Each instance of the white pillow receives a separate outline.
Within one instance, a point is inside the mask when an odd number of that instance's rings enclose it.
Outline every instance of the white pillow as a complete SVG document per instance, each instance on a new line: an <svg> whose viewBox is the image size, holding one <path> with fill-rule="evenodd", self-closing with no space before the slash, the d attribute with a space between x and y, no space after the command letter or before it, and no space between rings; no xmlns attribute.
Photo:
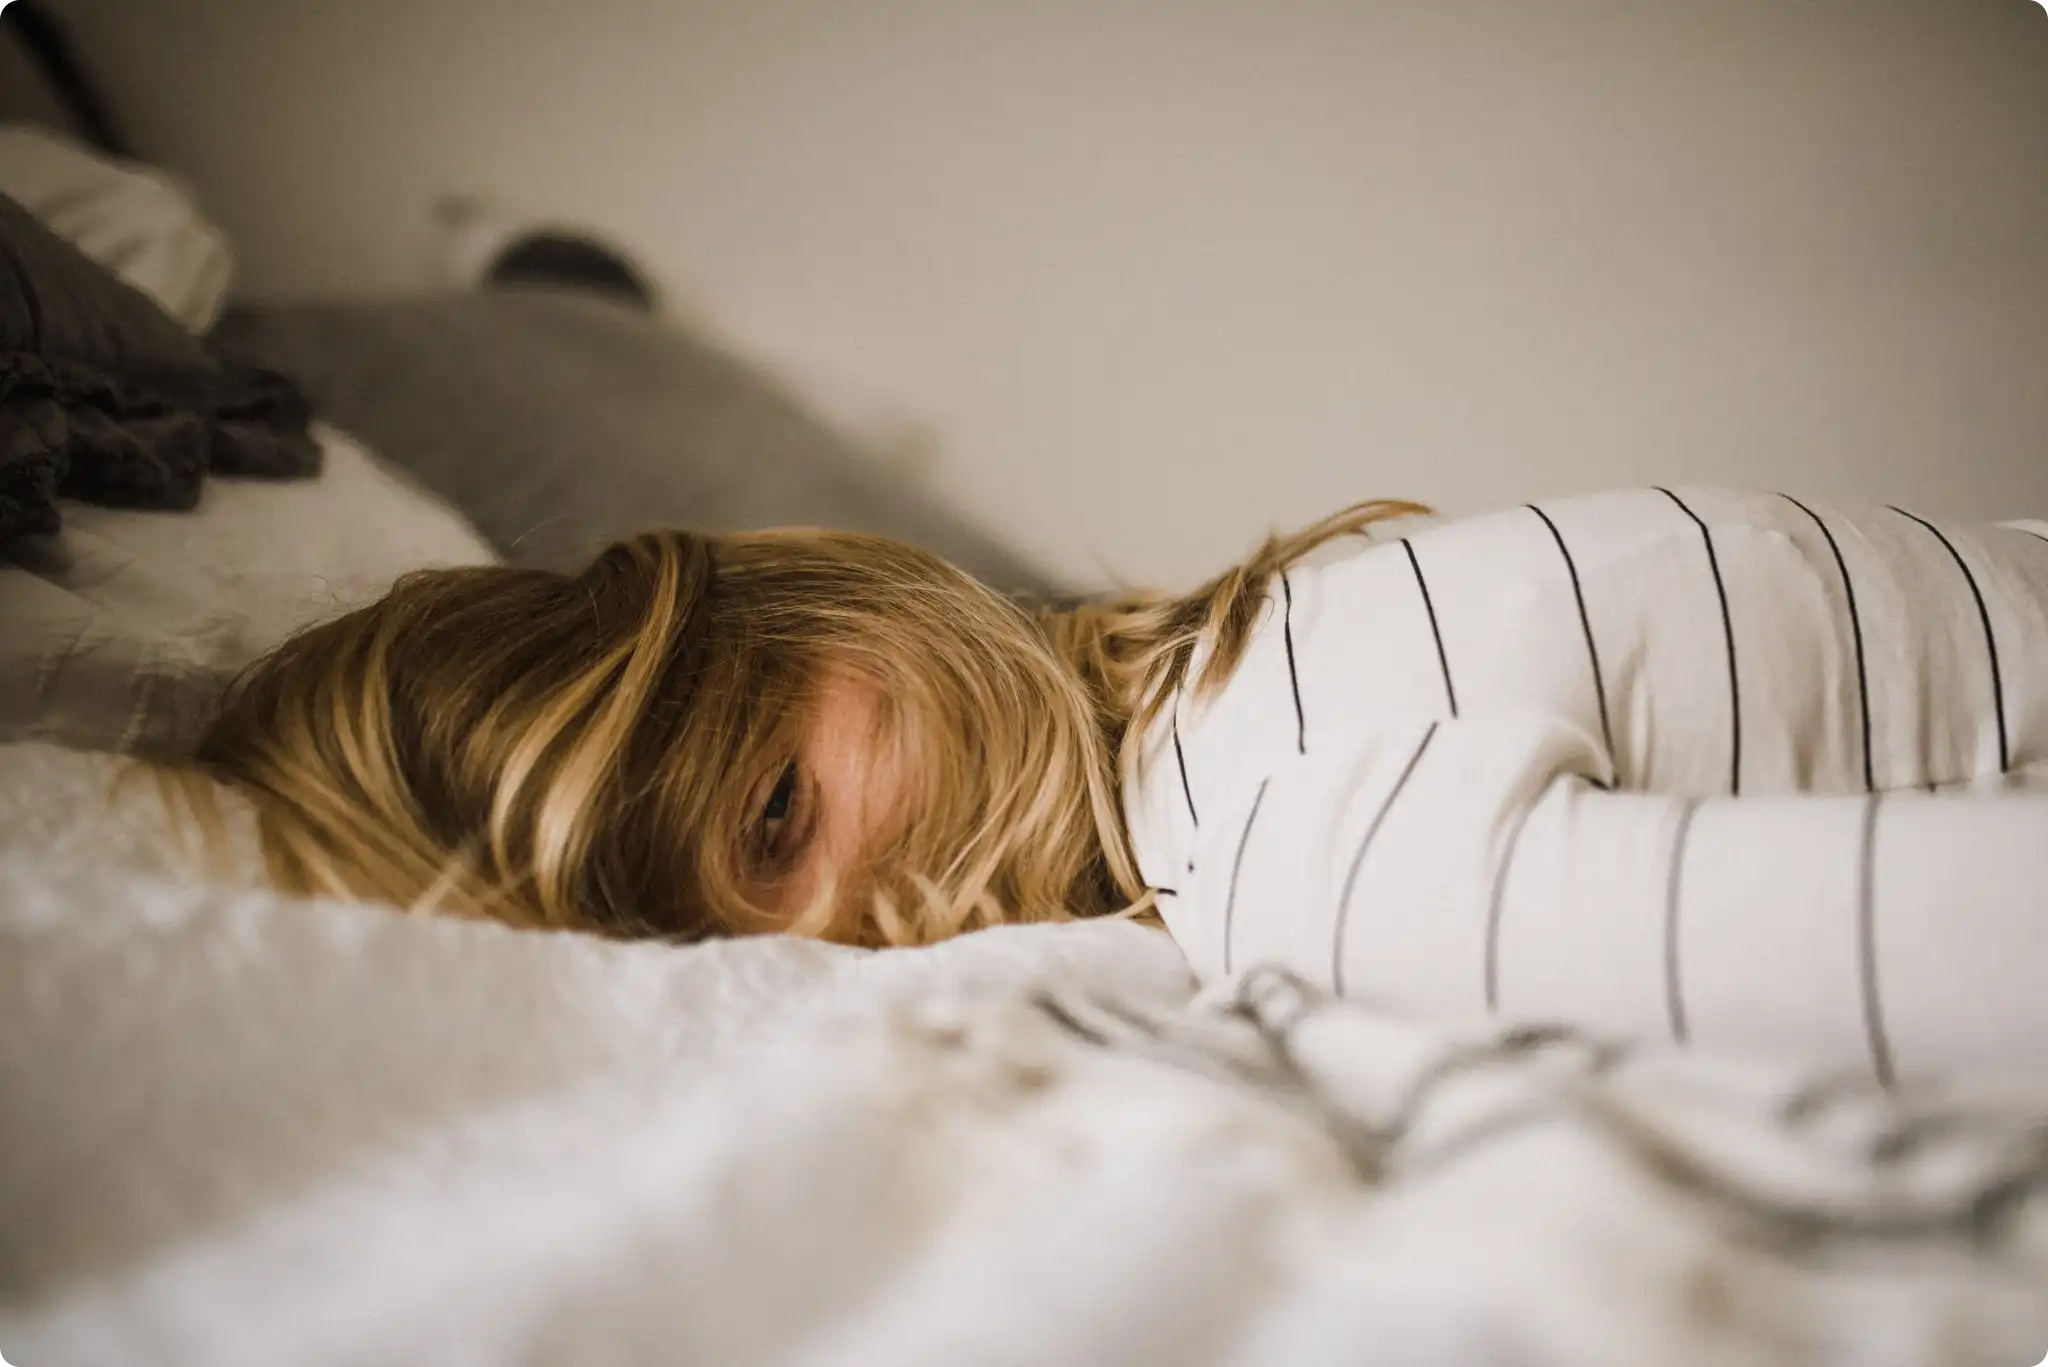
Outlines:
<svg viewBox="0 0 2048 1367"><path fill-rule="evenodd" d="M0 125L0 190L45 223L48 228L152 300L194 334L212 327L226 298L233 270L232 252L224 235L204 217L189 189L166 171L138 163L118 163L47 130L24 124Z"/></svg>
<svg viewBox="0 0 2048 1367"><path fill-rule="evenodd" d="M475 531L452 509L395 476L352 439L323 424L314 425L325 465L315 480L269 481L210 478L193 512L142 512L66 502L60 536L16 542L0 559L0 741L45 740L81 748L174 756L189 752L225 685L241 668L299 628L378 597L401 574L421 567L493 563L495 557Z"/></svg>

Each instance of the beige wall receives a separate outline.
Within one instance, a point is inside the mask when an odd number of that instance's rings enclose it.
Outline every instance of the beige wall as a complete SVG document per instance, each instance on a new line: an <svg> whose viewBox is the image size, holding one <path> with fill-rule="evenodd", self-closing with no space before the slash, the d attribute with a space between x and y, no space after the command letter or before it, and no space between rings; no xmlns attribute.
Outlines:
<svg viewBox="0 0 2048 1367"><path fill-rule="evenodd" d="M191 170L242 246L248 287L265 296L403 289L431 278L434 199L471 190L590 220L629 241L702 318L857 419L920 433L942 492L1077 579L1185 580L1273 523L1301 521L1357 496L1400 493L1466 511L1615 482L1724 481L1895 500L1951 515L2048 514L2048 15L2033 0L1359 0L1073 0L686 0L65 0L148 149Z"/></svg>

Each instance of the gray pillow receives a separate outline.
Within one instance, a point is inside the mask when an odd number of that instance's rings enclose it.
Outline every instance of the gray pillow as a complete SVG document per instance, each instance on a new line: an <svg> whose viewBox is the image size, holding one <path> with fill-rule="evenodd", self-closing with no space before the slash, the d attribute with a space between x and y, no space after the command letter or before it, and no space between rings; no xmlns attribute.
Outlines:
<svg viewBox="0 0 2048 1367"><path fill-rule="evenodd" d="M568 570L623 534L653 525L724 531L779 525L817 525L889 535L928 548L1004 592L1045 595L1053 588L1036 569L857 452L763 375L713 345L611 301L554 290L521 289L377 303L287 305L233 309L214 334L217 343L297 379L322 417L363 437L372 448L458 508L511 563Z"/></svg>

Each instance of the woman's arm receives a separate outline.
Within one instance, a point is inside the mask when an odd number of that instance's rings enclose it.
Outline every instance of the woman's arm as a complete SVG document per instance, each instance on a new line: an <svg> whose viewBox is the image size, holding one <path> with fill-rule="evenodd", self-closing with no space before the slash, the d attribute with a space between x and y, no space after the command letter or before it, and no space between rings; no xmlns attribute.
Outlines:
<svg viewBox="0 0 2048 1367"><path fill-rule="evenodd" d="M1605 791L1596 741L1539 716L1399 721L1280 767L1232 810L1204 815L1195 876L1164 911L1198 970L1216 975L1275 960L1348 994L1421 1011L1564 1019L1611 1031L1732 1051L1788 1052L1889 1077L1952 1068L2004 1071L2048 1062L2048 817L2048 793L1698 799Z"/></svg>

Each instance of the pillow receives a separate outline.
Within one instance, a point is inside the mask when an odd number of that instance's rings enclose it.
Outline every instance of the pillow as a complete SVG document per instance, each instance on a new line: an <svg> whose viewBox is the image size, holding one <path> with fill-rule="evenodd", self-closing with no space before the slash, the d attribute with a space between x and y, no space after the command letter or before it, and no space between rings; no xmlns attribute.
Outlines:
<svg viewBox="0 0 2048 1367"><path fill-rule="evenodd" d="M48 131L25 124L0 124L0 192L14 199L58 235L149 298L190 332L205 333L215 321L226 295L232 271L232 257L226 238L202 215L187 188L163 171L136 163L117 163Z"/></svg>
<svg viewBox="0 0 2048 1367"><path fill-rule="evenodd" d="M491 563L491 551L459 515L383 468L359 445L331 429L315 427L325 466L318 479L298 482L210 481L196 513L174 515L68 504L61 537L23 539L0 555L0 741L44 740L81 748L177 757L189 753L225 686L237 671L298 628L378 597L401 573L425 566Z"/></svg>
<svg viewBox="0 0 2048 1367"><path fill-rule="evenodd" d="M225 346L295 378L325 417L352 431L460 509L513 564L572 570L613 539L650 526L680 526L712 531L779 525L820 525L890 535L932 550L1003 591L1049 593L1050 585L1032 566L860 454L759 373L720 348L612 301L557 291L512 290L389 303L302 305L228 312L215 334Z"/></svg>
<svg viewBox="0 0 2048 1367"><path fill-rule="evenodd" d="M308 409L294 388L274 374L224 363L151 301L60 238L20 205L0 194L0 547L21 536L54 532L59 524L53 494L127 507L189 508L197 502L201 478L209 468L244 474L303 475L318 467L318 450L307 435Z"/></svg>

